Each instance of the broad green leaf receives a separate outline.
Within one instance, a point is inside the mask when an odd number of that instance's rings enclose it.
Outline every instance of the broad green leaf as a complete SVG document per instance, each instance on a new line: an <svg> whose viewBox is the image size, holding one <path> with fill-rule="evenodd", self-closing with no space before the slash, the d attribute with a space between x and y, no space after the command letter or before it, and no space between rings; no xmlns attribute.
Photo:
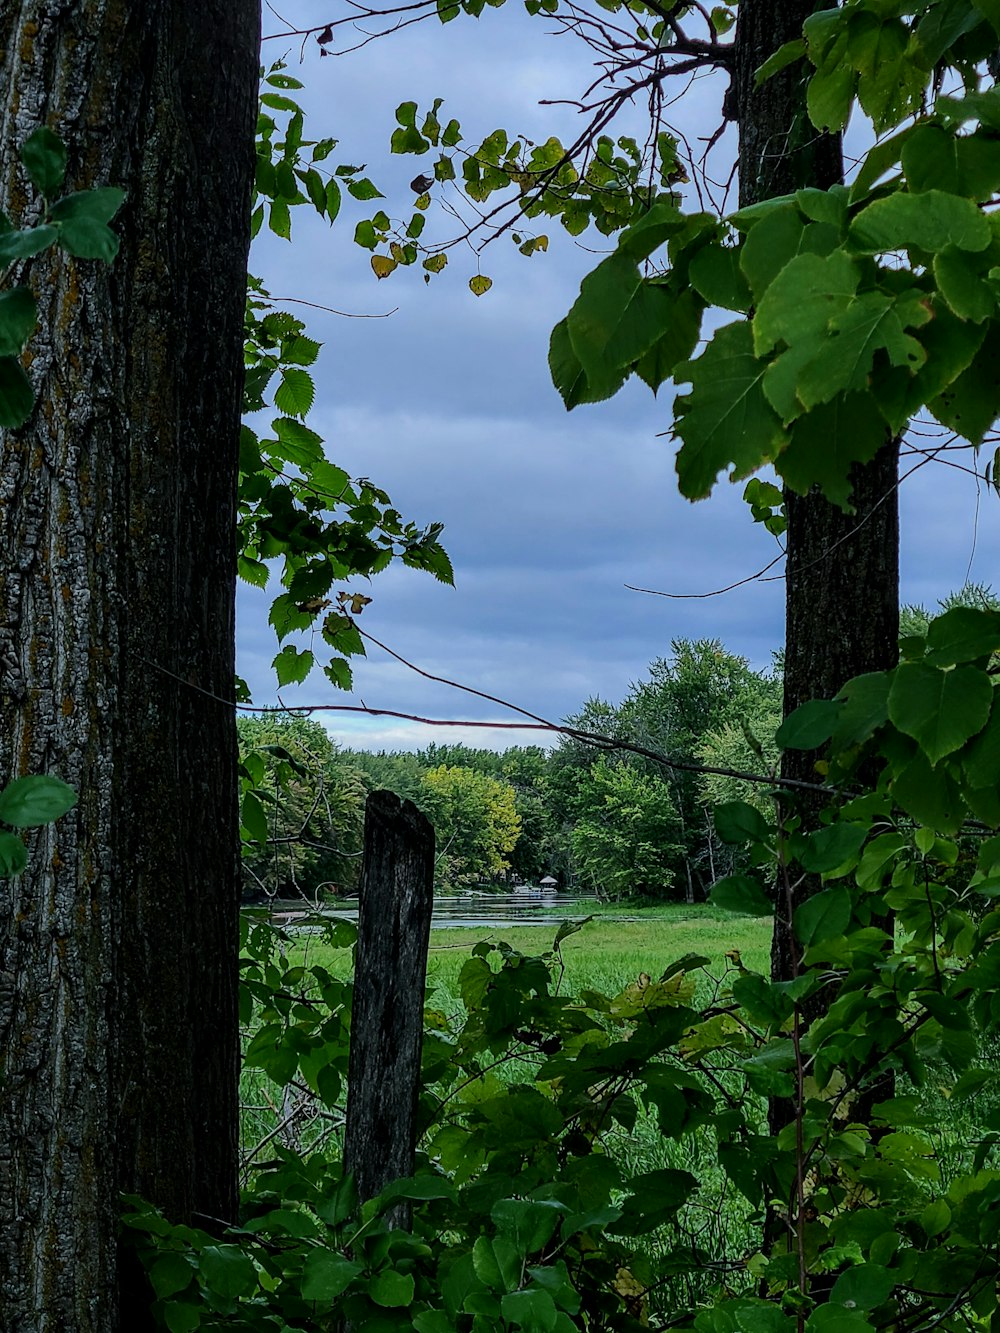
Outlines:
<svg viewBox="0 0 1000 1333"><path fill-rule="evenodd" d="M829 501L851 512L852 470L855 464L870 462L891 437L885 421L872 395L865 393L848 393L829 402L819 405L792 423L789 444L776 458L774 466L786 484L800 494L807 494L813 486L820 488Z"/></svg>
<svg viewBox="0 0 1000 1333"><path fill-rule="evenodd" d="M730 845L741 845L749 841L766 841L775 831L754 806L742 801L732 801L718 804L713 809L713 821L716 833L722 841Z"/></svg>
<svg viewBox="0 0 1000 1333"><path fill-rule="evenodd" d="M761 383L767 366L754 356L750 326L742 321L719 328L703 354L696 360L676 367L675 380L692 382L692 392L675 400L675 431L683 442L676 461L681 493L692 500L709 494L720 472L732 465L732 479L742 479L773 457L785 440L783 427L766 400Z"/></svg>
<svg viewBox="0 0 1000 1333"><path fill-rule="evenodd" d="M373 1302L385 1308L398 1308L409 1307L413 1302L415 1290L415 1280L411 1274L398 1272L391 1269L385 1269L373 1275L368 1286L368 1294Z"/></svg>
<svg viewBox="0 0 1000 1333"><path fill-rule="evenodd" d="M966 195L978 201L990 200L1000 186L1000 143L981 134L960 137L936 124L916 125L902 147L901 160L910 190L918 194L933 189L942 190L954 195Z"/></svg>
<svg viewBox="0 0 1000 1333"><path fill-rule="evenodd" d="M241 826L251 840L263 844L267 843L270 833L267 817L260 799L254 791L248 790L244 793L241 803Z"/></svg>
<svg viewBox="0 0 1000 1333"><path fill-rule="evenodd" d="M989 715L993 692L988 676L972 667L962 666L942 671L924 663L904 662L896 669L888 700L889 718L898 729L918 742L931 765L958 749L983 728Z"/></svg>
<svg viewBox="0 0 1000 1333"><path fill-rule="evenodd" d="M34 405L34 395L29 379L18 361L12 357L1 357L0 362L0 427L15 428L25 423L31 415Z"/></svg>
<svg viewBox="0 0 1000 1333"><path fill-rule="evenodd" d="M967 252L950 248L934 256L933 270L938 289L952 311L961 319L981 323L995 311L996 299L991 288L984 280L974 259Z"/></svg>
<svg viewBox="0 0 1000 1333"><path fill-rule="evenodd" d="M59 227L59 244L75 257L111 261L117 253L119 246L118 238L107 225L119 210L125 198L125 192L113 186L79 192L65 197L52 206L49 216L50 221Z"/></svg>
<svg viewBox="0 0 1000 1333"><path fill-rule="evenodd" d="M281 382L274 395L274 402L278 410L290 416L305 417L312 406L315 394L314 382L308 372L296 366L282 370Z"/></svg>
<svg viewBox="0 0 1000 1333"><path fill-rule="evenodd" d="M519 1285L523 1266L523 1257L509 1238L498 1236L492 1239L480 1235L473 1246L473 1259L476 1276L488 1287L499 1292L515 1290Z"/></svg>
<svg viewBox="0 0 1000 1333"><path fill-rule="evenodd" d="M492 1208L491 1217L497 1227L499 1234L509 1239L522 1257L530 1256L543 1248L552 1235L564 1210L561 1204L547 1202L510 1199L501 1199Z"/></svg>
<svg viewBox="0 0 1000 1333"><path fill-rule="evenodd" d="M734 311L745 312L750 309L753 299L748 282L740 266L740 251L735 247L713 242L700 248L691 261L688 270L690 282L708 304Z"/></svg>
<svg viewBox="0 0 1000 1333"><path fill-rule="evenodd" d="M28 863L28 854L26 846L20 837L4 830L0 835L0 878L8 878L22 873Z"/></svg>
<svg viewBox="0 0 1000 1333"><path fill-rule="evenodd" d="M935 399L967 369L982 345L988 328L958 318L939 295L933 294L928 303L933 318L919 331L918 337L926 353L926 361L914 376L907 371L885 366L872 381L871 390L891 428L898 433L925 404Z"/></svg>
<svg viewBox="0 0 1000 1333"><path fill-rule="evenodd" d="M186 1254L167 1250L159 1255L147 1273L155 1295L161 1300L175 1295L189 1286L195 1274L195 1266Z"/></svg>
<svg viewBox="0 0 1000 1333"><path fill-rule="evenodd" d="M61 187L65 176L67 161L67 148L54 132L46 126L39 126L27 139L19 151L19 155L32 182L42 195L50 199Z"/></svg>
<svg viewBox="0 0 1000 1333"><path fill-rule="evenodd" d="M970 788L989 788L1000 789L1000 706L998 692L994 689L989 719L984 729L975 738L962 755L963 772Z"/></svg>
<svg viewBox="0 0 1000 1333"><path fill-rule="evenodd" d="M568 920L561 923L557 930L553 943L553 949L558 948L565 939L578 932L594 918L593 913L584 918L577 920Z"/></svg>
<svg viewBox="0 0 1000 1333"><path fill-rule="evenodd" d="M807 91L807 108L810 120L817 130L840 131L846 126L854 98L857 75L846 58L846 32L843 39L830 53L810 79Z"/></svg>
<svg viewBox="0 0 1000 1333"><path fill-rule="evenodd" d="M782 749L809 750L816 748L830 739L841 710L836 702L825 700L812 700L799 706L783 720L775 736L776 744Z"/></svg>
<svg viewBox="0 0 1000 1333"><path fill-rule="evenodd" d="M548 361L553 383L563 399L567 411L581 404L602 401L614 395L624 382L627 373L621 369L607 374L598 385L591 382L571 344L567 322L566 318L553 328L550 340Z"/></svg>
<svg viewBox="0 0 1000 1333"><path fill-rule="evenodd" d="M800 189L795 196L796 202L801 212L812 221L826 223L841 231L846 221L849 198L849 191L845 186L835 185L825 190L811 187Z"/></svg>
<svg viewBox="0 0 1000 1333"><path fill-rule="evenodd" d="M790 348L804 339L813 339L827 328L832 317L848 309L860 282L860 269L850 256L839 250L827 256L800 254L791 259L774 278L761 298L753 320L754 346L757 356L767 353L783 341Z"/></svg>
<svg viewBox="0 0 1000 1333"><path fill-rule="evenodd" d="M966 368L952 380L940 394L927 402L930 410L940 423L973 443L978 444L1000 414L1000 384L996 372L1000 350L1000 331L991 320L984 340Z"/></svg>
<svg viewBox="0 0 1000 1333"><path fill-rule="evenodd" d="M684 289L673 302L669 319L661 335L635 366L636 374L656 393L660 386L674 375L677 367L688 360L696 348L701 327L704 304L698 293L692 289Z"/></svg>
<svg viewBox="0 0 1000 1333"><path fill-rule="evenodd" d="M163 1310L163 1317L169 1333L190 1333L201 1326L201 1302L196 1306L174 1300L166 1303Z"/></svg>
<svg viewBox="0 0 1000 1333"><path fill-rule="evenodd" d="M713 885L709 893L709 901L713 906L755 917L768 917L773 915L774 905L764 892L758 882L746 875L734 874L719 880Z"/></svg>
<svg viewBox="0 0 1000 1333"><path fill-rule="evenodd" d="M251 1259L237 1245L207 1245L201 1251L199 1257L199 1272L206 1286L214 1293L226 1299L234 1299L252 1294L258 1287L257 1271Z"/></svg>
<svg viewBox="0 0 1000 1333"><path fill-rule="evenodd" d="M986 658L1000 649L1000 611L957 606L950 609L930 622L926 638L929 661L936 666L947 666Z"/></svg>
<svg viewBox="0 0 1000 1333"><path fill-rule="evenodd" d="M927 73L919 52L914 51L909 40L909 29L898 17L855 10L849 28L849 59L858 71L858 101L877 131L893 128L907 115L919 109L926 85Z"/></svg>
<svg viewBox="0 0 1000 1333"><path fill-rule="evenodd" d="M821 355L810 361L798 376L797 394L807 408L828 402L838 393L865 394L868 389L875 353L884 351L891 365L904 368L913 373L920 369L927 356L922 344L905 330L927 323L931 315L922 297L912 294L894 298L879 292L868 292L855 297L844 310L833 312L829 325L830 336L824 344Z"/></svg>
<svg viewBox="0 0 1000 1333"><path fill-rule="evenodd" d="M633 1192L622 1201L622 1217L608 1229L615 1234L631 1236L645 1235L674 1218L679 1210L698 1189L698 1180L689 1172L672 1168L664 1168L632 1176L629 1185Z"/></svg>
<svg viewBox="0 0 1000 1333"><path fill-rule="evenodd" d="M900 132L878 142L869 149L850 188L849 200L852 205L866 196L871 189L889 169L899 163L903 147L914 131L914 127L910 126Z"/></svg>
<svg viewBox="0 0 1000 1333"><path fill-rule="evenodd" d="M623 232L618 242L617 256L626 256L637 263L644 260L686 225L688 220L674 203L660 200L636 222Z"/></svg>
<svg viewBox="0 0 1000 1333"><path fill-rule="evenodd" d="M0 264L5 265L22 258L30 257L47 249L57 240L59 233L55 226L41 225L29 229L0 232Z"/></svg>
<svg viewBox="0 0 1000 1333"><path fill-rule="evenodd" d="M755 86L759 86L784 69L804 56L806 48L804 38L796 38L786 42L775 52L755 71L754 78Z"/></svg>
<svg viewBox="0 0 1000 1333"><path fill-rule="evenodd" d="M672 303L666 290L642 277L634 261L619 253L609 257L584 279L577 299L566 320L571 345L589 379L597 383L605 382L617 371L629 367L653 346L666 327Z"/></svg>
<svg viewBox="0 0 1000 1333"><path fill-rule="evenodd" d="M871 1263L852 1266L838 1278L829 1294L829 1302L853 1309L870 1310L886 1301L894 1288L897 1276L884 1267Z"/></svg>
<svg viewBox="0 0 1000 1333"><path fill-rule="evenodd" d="M328 1304L339 1296L362 1271L362 1265L329 1250L314 1248L308 1254L303 1269L302 1296L305 1300Z"/></svg>
<svg viewBox="0 0 1000 1333"><path fill-rule="evenodd" d="M856 216L850 228L850 239L859 249L874 252L890 252L911 247L936 253L952 246L962 250L977 251L985 249L992 239L990 224L971 199L950 194L938 189L932 189L918 195L896 192L869 205Z"/></svg>
<svg viewBox="0 0 1000 1333"><path fill-rule="evenodd" d="M843 934L851 921L852 907L850 893L842 884L815 894L795 909L793 919L796 936L803 945L808 947Z"/></svg>
<svg viewBox="0 0 1000 1333"><path fill-rule="evenodd" d="M553 1333L557 1323L557 1312L553 1298L548 1292L538 1287L508 1293L501 1299L501 1312L505 1321L522 1329L524 1333Z"/></svg>
<svg viewBox="0 0 1000 1333"><path fill-rule="evenodd" d="M803 254L825 256L836 250L840 240L838 229L828 224L806 222L791 196L785 203L766 212L751 229L740 251L740 265L750 284L755 299L761 301L775 279L792 259ZM729 220L735 223L735 216Z"/></svg>
<svg viewBox="0 0 1000 1333"><path fill-rule="evenodd" d="M0 821L17 828L34 827L51 823L76 805L77 795L73 788L58 778L47 775L34 775L16 779L7 785L0 794Z"/></svg>
<svg viewBox="0 0 1000 1333"><path fill-rule="evenodd" d="M819 829L807 837L805 846L797 858L804 869L812 873L829 873L840 869L857 858L869 832L868 825L846 821L839 821L829 826Z"/></svg>
<svg viewBox="0 0 1000 1333"><path fill-rule="evenodd" d="M306 679L314 664L315 660L313 652L308 649L300 651L293 645L285 645L273 659L272 666L276 673L278 685L282 686L292 683L301 683Z"/></svg>
<svg viewBox="0 0 1000 1333"><path fill-rule="evenodd" d="M892 676L888 671L863 674L848 681L837 696L838 701L842 701L842 709L833 734L833 741L836 749L846 749L864 742L882 725L888 720L888 697Z"/></svg>
<svg viewBox="0 0 1000 1333"><path fill-rule="evenodd" d="M37 309L35 298L28 287L19 286L0 294L0 357L18 357L37 324Z"/></svg>

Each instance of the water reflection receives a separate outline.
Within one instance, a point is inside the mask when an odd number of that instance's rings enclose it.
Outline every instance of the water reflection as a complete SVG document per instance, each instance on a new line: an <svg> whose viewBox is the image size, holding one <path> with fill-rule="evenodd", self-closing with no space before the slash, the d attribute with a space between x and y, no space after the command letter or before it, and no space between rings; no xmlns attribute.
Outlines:
<svg viewBox="0 0 1000 1333"><path fill-rule="evenodd" d="M515 891L510 893L476 892L435 896L432 917L433 928L467 928L500 927L513 924L520 926L557 926L566 919L586 915L593 911L598 901L596 895ZM293 928L297 919L311 913L300 903L288 901L273 903L273 915ZM324 906L319 914L333 920L357 920L358 906L355 898L342 906ZM624 921L638 919L624 912L603 918Z"/></svg>

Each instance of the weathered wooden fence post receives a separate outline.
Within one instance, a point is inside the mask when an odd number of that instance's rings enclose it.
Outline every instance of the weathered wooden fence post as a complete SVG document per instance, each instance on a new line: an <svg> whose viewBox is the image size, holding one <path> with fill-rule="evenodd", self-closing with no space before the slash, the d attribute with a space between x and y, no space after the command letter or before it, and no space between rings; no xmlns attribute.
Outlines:
<svg viewBox="0 0 1000 1333"><path fill-rule="evenodd" d="M434 859L434 829L413 803L387 791L373 791L367 798L354 991L350 1044L344 1160L346 1169L354 1174L361 1202L373 1197L392 1180L413 1174L427 956L432 906ZM389 1215L396 1225L406 1222L410 1210L400 1206Z"/></svg>

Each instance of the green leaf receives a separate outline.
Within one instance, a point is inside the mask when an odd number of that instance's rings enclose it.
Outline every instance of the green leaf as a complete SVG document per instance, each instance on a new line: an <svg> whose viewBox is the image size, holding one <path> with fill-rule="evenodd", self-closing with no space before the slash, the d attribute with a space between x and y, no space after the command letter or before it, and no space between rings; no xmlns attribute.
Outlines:
<svg viewBox="0 0 1000 1333"><path fill-rule="evenodd" d="M774 466L788 487L800 494L807 494L813 486L818 487L830 502L851 513L852 471L856 464L869 462L889 440L890 432L875 400L868 393L848 393L812 409L792 423L790 442L775 460Z"/></svg>
<svg viewBox="0 0 1000 1333"><path fill-rule="evenodd" d="M560 924L553 941L553 949L557 949L566 938L578 932L594 918L593 913L584 918L577 920L567 920Z"/></svg>
<svg viewBox="0 0 1000 1333"><path fill-rule="evenodd" d="M1000 649L1000 611L957 606L952 608L930 622L927 634L927 660L936 666L942 667L987 658Z"/></svg>
<svg viewBox="0 0 1000 1333"><path fill-rule="evenodd" d="M30 418L34 405L34 395L29 379L18 361L11 357L1 357L0 362L0 427L15 428L24 424Z"/></svg>
<svg viewBox="0 0 1000 1333"><path fill-rule="evenodd" d="M312 378L305 370L295 367L282 370L281 382L275 393L274 402L278 410L290 416L306 417L312 406L315 394L315 388Z"/></svg>
<svg viewBox="0 0 1000 1333"><path fill-rule="evenodd" d="M312 1249L306 1259L303 1269L302 1296L305 1300L328 1304L342 1294L354 1279L363 1271L362 1265L325 1249Z"/></svg>
<svg viewBox="0 0 1000 1333"><path fill-rule="evenodd" d="M979 443L1000 413L1000 384L996 372L1000 350L1000 330L992 320L984 339L968 366L936 397L928 401L929 408L940 423L975 444Z"/></svg>
<svg viewBox="0 0 1000 1333"><path fill-rule="evenodd" d="M952 246L962 250L977 251L985 249L992 239L990 224L971 199L950 194L938 189L931 189L918 195L896 192L869 205L856 216L850 228L850 239L859 249L874 252L889 252L910 247L935 253Z"/></svg>
<svg viewBox="0 0 1000 1333"><path fill-rule="evenodd" d="M394 1308L409 1307L413 1301L415 1290L414 1276L389 1269L385 1269L375 1274L369 1283L368 1294L373 1302L385 1308Z"/></svg>
<svg viewBox="0 0 1000 1333"><path fill-rule="evenodd" d="M190 1259L182 1253L168 1251L160 1254L148 1271L148 1275L155 1294L160 1299L165 1299L175 1295L189 1286L195 1274L195 1269Z"/></svg>
<svg viewBox="0 0 1000 1333"><path fill-rule="evenodd" d="M718 804L713 808L713 820L716 833L723 842L729 845L742 845L749 841L767 841L775 831L756 808L743 801L732 801Z"/></svg>
<svg viewBox="0 0 1000 1333"><path fill-rule="evenodd" d="M830 1292L829 1299L830 1303L869 1311L887 1300L895 1285L896 1275L879 1265L869 1263L851 1267L838 1278Z"/></svg>
<svg viewBox="0 0 1000 1333"><path fill-rule="evenodd" d="M993 694L989 678L982 672L968 666L942 671L924 663L904 662L896 669L888 700L889 718L898 729L918 742L931 765L936 765L940 759L956 750L983 728L989 715Z"/></svg>
<svg viewBox="0 0 1000 1333"><path fill-rule="evenodd" d="M235 1299L252 1294L258 1287L257 1271L251 1259L237 1245L208 1245L203 1248L199 1256L199 1271L204 1282L211 1291L227 1299Z"/></svg>
<svg viewBox="0 0 1000 1333"><path fill-rule="evenodd" d="M681 492L692 500L709 494L720 472L732 465L732 480L742 479L773 458L785 440L783 426L767 402L762 385L766 365L754 356L752 331L746 322L741 321L721 327L699 359L677 366L675 380L692 382L692 392L675 400L675 430L683 442L676 461Z"/></svg>
<svg viewBox="0 0 1000 1333"><path fill-rule="evenodd" d="M164 1321L170 1333L190 1333L201 1326L201 1313L199 1307L175 1301L171 1301L165 1305L163 1312Z"/></svg>
<svg viewBox="0 0 1000 1333"><path fill-rule="evenodd" d="M690 282L708 304L744 313L750 309L753 299L748 282L740 266L740 250L731 246L725 246L717 242L706 245L699 249L691 261L688 269Z"/></svg>
<svg viewBox="0 0 1000 1333"><path fill-rule="evenodd" d="M518 1325L525 1333L552 1333L556 1329L557 1315L555 1303L551 1295L545 1290L536 1287L525 1290L510 1292L501 1298L501 1312L504 1319L510 1324Z"/></svg>
<svg viewBox="0 0 1000 1333"><path fill-rule="evenodd" d="M551 333L548 360L553 383L562 397L568 411L581 404L602 401L614 395L625 381L625 372L620 370L606 376L604 380L596 384L591 382L572 346L566 319L557 324Z"/></svg>
<svg viewBox="0 0 1000 1333"><path fill-rule="evenodd" d="M473 1246L473 1259L476 1276L488 1287L499 1292L515 1290L520 1284L523 1262L523 1257L509 1239L499 1236L492 1239L480 1235Z"/></svg>
<svg viewBox="0 0 1000 1333"><path fill-rule="evenodd" d="M76 805L77 795L73 788L58 778L47 775L33 775L13 780L0 794L0 821L17 828L33 827L50 824Z"/></svg>
<svg viewBox="0 0 1000 1333"><path fill-rule="evenodd" d="M12 230L0 233L0 264L6 265L13 261L40 253L51 246L58 238L59 232L54 226L42 225L22 230Z"/></svg>
<svg viewBox="0 0 1000 1333"><path fill-rule="evenodd" d="M47 198L52 198L62 185L65 176L67 161L67 150L61 140L46 126L39 126L27 139L19 151L19 156L34 186Z"/></svg>
<svg viewBox="0 0 1000 1333"><path fill-rule="evenodd" d="M944 768L933 768L924 753L918 752L894 774L891 791L894 799L903 810L918 822L943 834L954 834L960 829L965 814L961 792L957 784Z"/></svg>
<svg viewBox="0 0 1000 1333"><path fill-rule="evenodd" d="M670 316L660 337L636 365L635 372L655 393L664 382L673 377L678 364L688 360L696 348L701 327L704 304L698 293L691 289L684 289L672 304Z"/></svg>
<svg viewBox="0 0 1000 1333"><path fill-rule="evenodd" d="M773 915L774 906L756 881L745 875L735 874L719 880L712 886L709 895L709 902L714 906L730 911L756 917L769 917Z"/></svg>
<svg viewBox="0 0 1000 1333"><path fill-rule="evenodd" d="M782 749L808 750L815 749L830 739L841 711L840 706L835 702L827 700L811 700L799 706L783 720L775 736L776 744Z"/></svg>
<svg viewBox="0 0 1000 1333"><path fill-rule="evenodd" d="M791 64L797 61L803 57L806 49L804 38L796 38L786 42L781 46L755 71L754 78L755 86L758 87Z"/></svg>
<svg viewBox="0 0 1000 1333"><path fill-rule="evenodd" d="M839 249L826 257L810 253L795 255L775 276L761 297L753 322L755 352L761 356L783 342L790 348L804 341L812 342L824 334L832 317L846 310L853 298L860 280L860 268L850 256Z"/></svg>
<svg viewBox="0 0 1000 1333"><path fill-rule="evenodd" d="M119 210L125 198L125 192L115 187L103 187L66 196L51 207L49 218L59 229L58 241L59 245L77 258L98 259L110 262L118 252L119 240L107 225Z"/></svg>
<svg viewBox="0 0 1000 1333"><path fill-rule="evenodd" d="M497 1227L499 1234L511 1240L521 1257L527 1257L541 1250L552 1235L564 1210L562 1205L549 1202L501 1199L492 1208L491 1217Z"/></svg>
<svg viewBox="0 0 1000 1333"><path fill-rule="evenodd" d="M808 835L805 846L797 858L802 867L809 872L823 874L839 870L857 858L869 832L868 825L846 821L839 821L834 824L820 829Z"/></svg>
<svg viewBox="0 0 1000 1333"><path fill-rule="evenodd" d="M308 649L300 651L294 645L288 644L273 659L272 666L275 670L279 687L292 683L301 683L307 678L315 662L314 653Z"/></svg>
<svg viewBox="0 0 1000 1333"><path fill-rule="evenodd" d="M7 832L0 832L0 878L8 878L22 873L28 863L28 853L25 845L21 838L14 834Z"/></svg>
<svg viewBox="0 0 1000 1333"><path fill-rule="evenodd" d="M994 691L989 720L986 726L967 748L962 757L963 771L968 785L973 788L1000 788L1000 706L996 689Z"/></svg>
<svg viewBox="0 0 1000 1333"><path fill-rule="evenodd" d="M583 280L579 296L568 314L566 322L571 345L589 379L596 384L606 382L617 371L629 367L653 346L662 333L669 316L671 303L667 291L642 277L634 261L625 255L616 253L604 261Z"/></svg>
<svg viewBox="0 0 1000 1333"><path fill-rule="evenodd" d="M0 357L18 357L37 324L37 305L29 287L19 286L0 294Z"/></svg>
<svg viewBox="0 0 1000 1333"><path fill-rule="evenodd" d="M975 260L965 252L954 249L948 249L934 256L933 270L938 289L952 311L961 319L968 319L978 323L988 318L996 308L996 299L990 286L984 281Z"/></svg>
<svg viewBox="0 0 1000 1333"><path fill-rule="evenodd" d="M251 789L244 793L241 803L241 827L251 841L266 845L270 832L266 814L259 798Z"/></svg>
<svg viewBox="0 0 1000 1333"><path fill-rule="evenodd" d="M1000 185L1000 142L979 134L961 137L937 124L923 124L913 128L902 147L901 160L910 190L919 194L933 189L942 190L954 195L966 195L978 201L990 200Z"/></svg>
<svg viewBox="0 0 1000 1333"><path fill-rule="evenodd" d="M845 932L851 920L852 906L850 894L846 887L839 885L815 894L795 909L793 919L796 936L803 945L807 947L841 935Z"/></svg>
<svg viewBox="0 0 1000 1333"><path fill-rule="evenodd" d="M888 696L892 675L887 672L875 672L856 677L846 683L836 698L842 703L842 709L832 738L835 748L842 750L865 742L879 726L888 721Z"/></svg>

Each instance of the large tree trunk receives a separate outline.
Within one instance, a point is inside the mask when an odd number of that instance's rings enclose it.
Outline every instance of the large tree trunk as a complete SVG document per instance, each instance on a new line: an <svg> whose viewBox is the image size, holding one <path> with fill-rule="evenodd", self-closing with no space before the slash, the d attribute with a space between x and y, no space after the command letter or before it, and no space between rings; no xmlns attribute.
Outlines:
<svg viewBox="0 0 1000 1333"><path fill-rule="evenodd" d="M853 470L853 514L845 513L816 492L801 496L786 490L786 625L784 675L784 714L810 699L832 698L851 676L892 667L898 659L899 546L897 494L898 443L892 440L868 465ZM829 6L821 0L739 0L734 104L739 118L740 204L744 206L807 186L826 188L843 180L840 136L816 134L805 113L805 82L798 63L755 89L753 72L783 43L801 35L803 21L815 10ZM772 971L776 980L788 979L795 969L794 944L784 912L778 908L772 954ZM782 773L786 777L815 782L814 754L790 750L783 756Z"/></svg>
<svg viewBox="0 0 1000 1333"><path fill-rule="evenodd" d="M0 1329L80 1333L142 1327L137 1311L119 1318L115 1250L119 1190L143 1194L176 1219L232 1217L236 1203L238 841L233 710L211 696L232 699L236 459L242 376L242 332L259 31L255 0L16 0L0 7L0 205L18 225L34 208L15 150L39 123L52 127L69 146L68 189L115 183L128 192L118 221L122 250L112 269L55 253L29 265L41 313L29 360L39 405L25 429L0 435L0 780L32 772L56 773L79 789L79 807L32 837L27 872L4 885L0 936Z"/></svg>

